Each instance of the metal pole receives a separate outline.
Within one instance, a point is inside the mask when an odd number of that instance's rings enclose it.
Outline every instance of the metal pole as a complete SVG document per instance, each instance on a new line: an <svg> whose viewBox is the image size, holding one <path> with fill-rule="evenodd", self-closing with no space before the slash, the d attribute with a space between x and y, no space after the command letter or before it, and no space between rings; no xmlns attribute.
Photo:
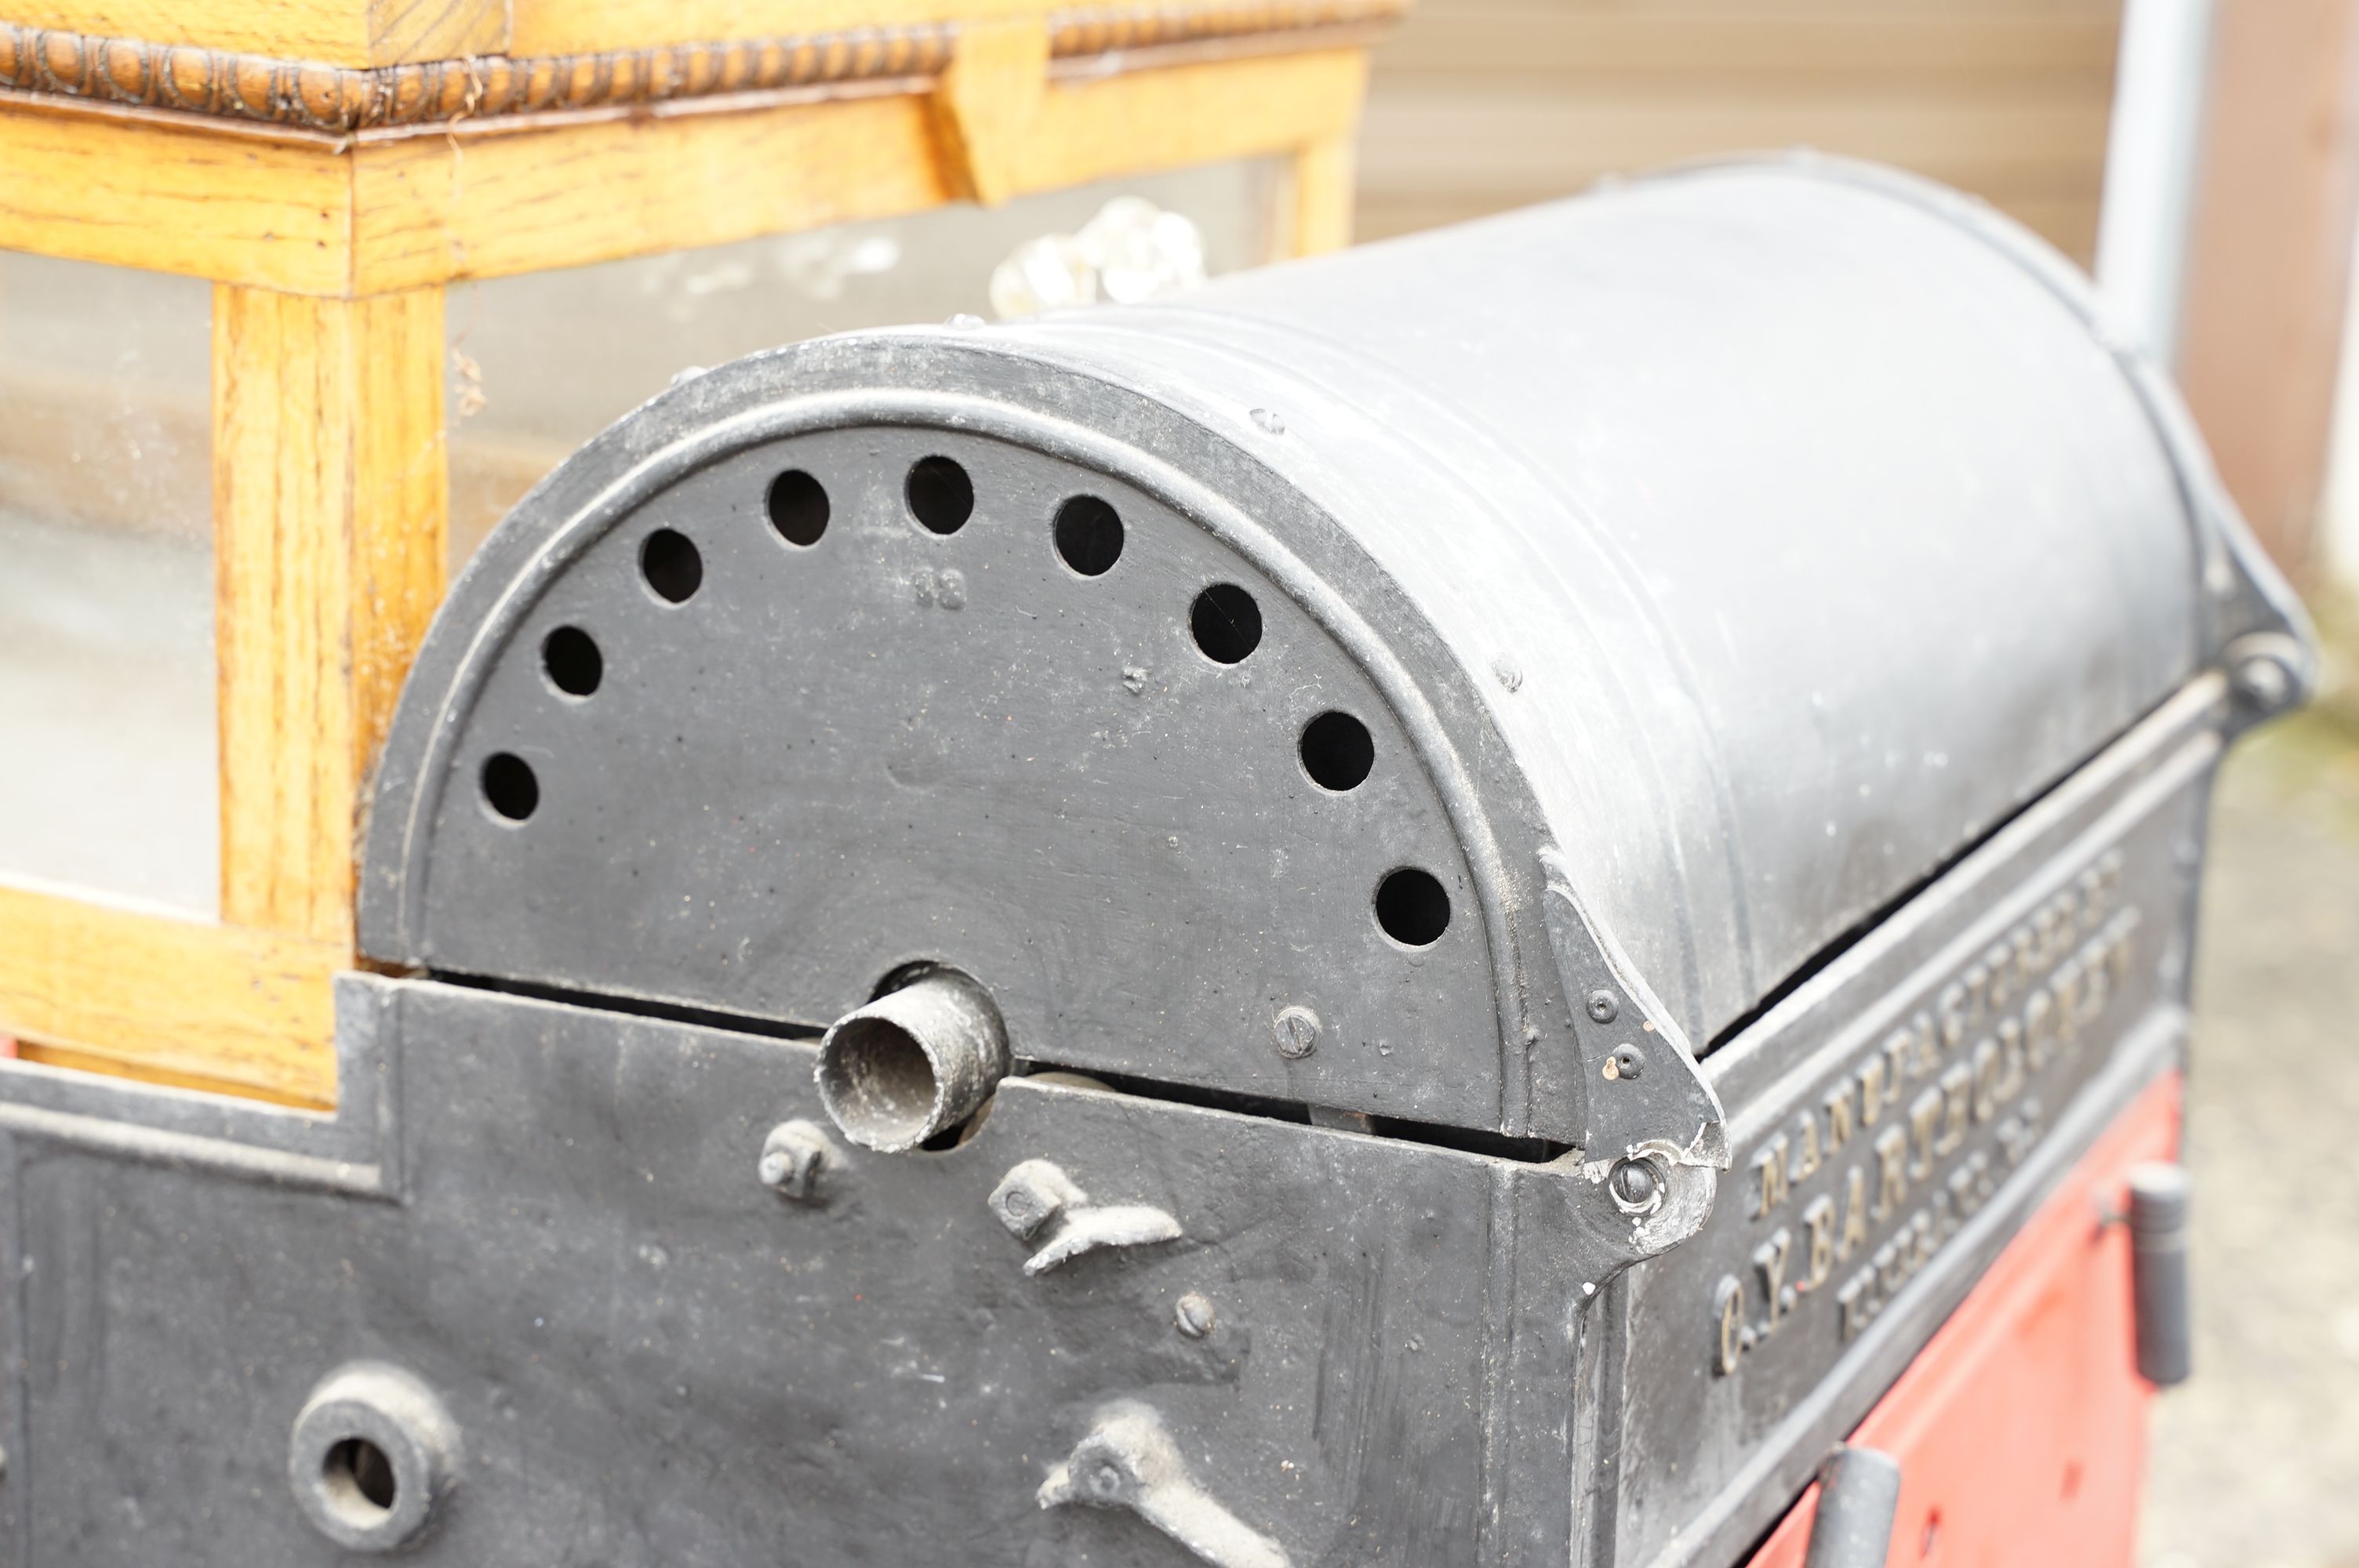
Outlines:
<svg viewBox="0 0 2359 1568"><path fill-rule="evenodd" d="M2124 12L2095 265L2096 278L2113 331L2168 366L2175 362L2191 211L2200 167L2212 11L2212 0L2126 0Z"/></svg>

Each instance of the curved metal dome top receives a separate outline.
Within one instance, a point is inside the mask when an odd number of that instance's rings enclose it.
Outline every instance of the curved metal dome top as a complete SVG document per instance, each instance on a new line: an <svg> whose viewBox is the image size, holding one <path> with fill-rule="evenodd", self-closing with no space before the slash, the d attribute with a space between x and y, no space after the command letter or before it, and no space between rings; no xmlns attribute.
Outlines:
<svg viewBox="0 0 2359 1568"><path fill-rule="evenodd" d="M1687 172L1453 231L1235 277L1177 302L982 329L873 333L797 345L708 373L649 403L573 457L516 508L462 576L418 662L387 746L368 835L361 940L377 959L818 1025L859 1004L898 966L951 963L991 988L1018 1055L1095 1071L1588 1144L1619 1135L1591 1069L1638 1022L1686 1053L2027 803L2245 634L2295 617L2242 568L2245 538L2163 384L2103 341L2070 269L2019 230L1930 186L1805 159ZM1708 1091L1676 1072L1648 1084L1658 1123L1717 1121ZM1584 1003L1600 988L1636 1010L1609 1030Z"/></svg>

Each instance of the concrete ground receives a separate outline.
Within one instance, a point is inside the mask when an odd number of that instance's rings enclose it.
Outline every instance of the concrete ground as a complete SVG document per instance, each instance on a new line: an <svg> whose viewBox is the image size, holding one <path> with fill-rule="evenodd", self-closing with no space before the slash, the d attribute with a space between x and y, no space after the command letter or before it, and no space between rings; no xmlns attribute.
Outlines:
<svg viewBox="0 0 2359 1568"><path fill-rule="evenodd" d="M2193 1252L2197 1318L2195 1378L2156 1404L2142 1559L2147 1568L2359 1568L2359 687L2350 673L2359 631L2347 616L2332 639L2343 658L2319 707L2251 737L2230 760L2219 789L2199 965L2186 1155L2195 1179Z"/></svg>

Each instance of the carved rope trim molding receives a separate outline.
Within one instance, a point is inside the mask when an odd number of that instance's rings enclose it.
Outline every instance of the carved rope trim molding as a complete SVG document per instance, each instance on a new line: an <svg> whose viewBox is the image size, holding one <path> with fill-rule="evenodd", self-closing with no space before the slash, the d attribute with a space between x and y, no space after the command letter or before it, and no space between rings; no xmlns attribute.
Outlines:
<svg viewBox="0 0 2359 1568"><path fill-rule="evenodd" d="M0 22L0 89L336 134L558 112L614 108L785 89L939 75L950 62L959 28L950 22L791 38L693 44L533 59L490 56L364 69L137 40L109 38ZM1066 10L1049 16L1052 58L1066 60L1136 49L1318 31L1396 20L1408 0L1237 0L1226 4Z"/></svg>

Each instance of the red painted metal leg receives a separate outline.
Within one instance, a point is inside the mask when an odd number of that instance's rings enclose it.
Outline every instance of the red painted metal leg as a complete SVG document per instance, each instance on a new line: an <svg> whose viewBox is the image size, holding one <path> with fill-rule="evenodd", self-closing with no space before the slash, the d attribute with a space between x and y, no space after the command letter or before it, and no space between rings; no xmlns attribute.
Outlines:
<svg viewBox="0 0 2359 1568"><path fill-rule="evenodd" d="M2182 1086L2175 1073L2145 1090L2017 1238L1849 1441L1893 1454L1904 1475L1888 1568L2103 1568L2133 1562L2149 1388L2136 1373L2127 1227L2103 1221L2125 1207L2125 1175L2138 1162L2173 1157L2178 1141ZM1752 1558L1751 1568L1801 1568L1816 1502L1812 1487Z"/></svg>

